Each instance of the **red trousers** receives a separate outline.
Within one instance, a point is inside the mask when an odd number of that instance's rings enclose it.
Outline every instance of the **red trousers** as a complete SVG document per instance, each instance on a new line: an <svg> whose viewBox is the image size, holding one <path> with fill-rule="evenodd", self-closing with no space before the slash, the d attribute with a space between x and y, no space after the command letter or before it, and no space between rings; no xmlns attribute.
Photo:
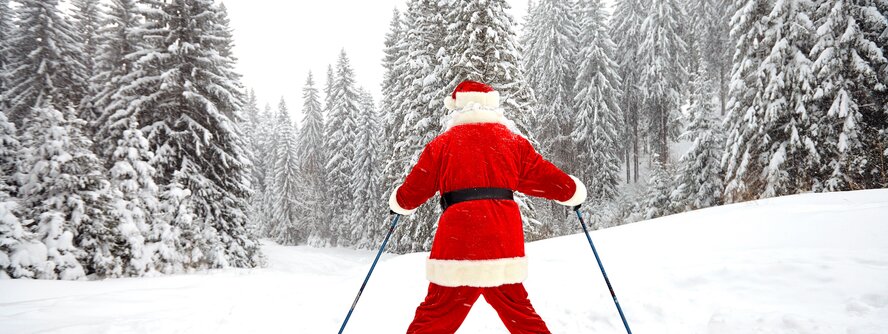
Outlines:
<svg viewBox="0 0 888 334"><path fill-rule="evenodd" d="M480 295L484 295L485 300L494 308L510 333L550 333L544 322L536 312L529 301L527 293L522 283L502 285L497 287L482 288L474 287L445 287L430 283L427 297L417 308L415 318L407 330L408 334L454 334L465 319L471 308Z"/></svg>

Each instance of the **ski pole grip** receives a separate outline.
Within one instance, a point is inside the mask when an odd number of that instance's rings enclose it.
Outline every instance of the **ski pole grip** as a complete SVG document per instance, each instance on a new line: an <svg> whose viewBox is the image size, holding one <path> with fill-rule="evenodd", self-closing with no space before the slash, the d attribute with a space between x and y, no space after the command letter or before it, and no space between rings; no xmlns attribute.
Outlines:
<svg viewBox="0 0 888 334"><path fill-rule="evenodd" d="M579 211L582 206L582 204L578 204L580 205L575 205L577 206L572 207L573 211Z"/></svg>

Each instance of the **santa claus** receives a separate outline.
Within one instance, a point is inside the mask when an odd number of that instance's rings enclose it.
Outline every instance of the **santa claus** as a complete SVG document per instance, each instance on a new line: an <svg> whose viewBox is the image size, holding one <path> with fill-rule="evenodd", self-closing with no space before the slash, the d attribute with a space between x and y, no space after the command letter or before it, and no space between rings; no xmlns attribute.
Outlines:
<svg viewBox="0 0 888 334"><path fill-rule="evenodd" d="M513 191L553 200L565 206L577 206L586 199L586 188L580 180L563 172L536 152L528 140L512 130L511 122L503 116L499 93L486 84L472 81L461 82L445 101L445 105L454 112L445 131L426 145L417 163L401 185L391 194L389 205L396 214L409 215L436 193L440 191L443 210L427 264L427 277L430 282L427 296L417 309L407 333L455 333L480 295L496 310L510 333L550 333L544 322L533 308L522 283L528 275L528 261L525 256L521 214L513 196Z"/></svg>

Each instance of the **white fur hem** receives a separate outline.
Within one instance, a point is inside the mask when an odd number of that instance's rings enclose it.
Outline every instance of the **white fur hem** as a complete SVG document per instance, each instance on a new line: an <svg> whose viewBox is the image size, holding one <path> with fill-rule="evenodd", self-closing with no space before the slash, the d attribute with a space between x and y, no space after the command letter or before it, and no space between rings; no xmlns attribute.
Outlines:
<svg viewBox="0 0 888 334"><path fill-rule="evenodd" d="M528 263L526 257L507 258L484 260L450 260L428 259L427 264L427 279L431 282L441 286L452 287L464 286L479 287L494 287L506 284L522 283L528 276Z"/></svg>
<svg viewBox="0 0 888 334"><path fill-rule="evenodd" d="M406 216L406 215L410 215L415 212L417 208L410 210L404 208L400 206L398 202L396 197L397 193L400 188L399 185L392 193L389 200L389 205L391 210L398 214Z"/></svg>
<svg viewBox="0 0 888 334"><path fill-rule="evenodd" d="M457 92L455 100L452 96L447 96L444 101L446 107L451 110L462 109L472 103L476 103L487 108L495 108L499 107L500 101L500 97L499 92L495 91L489 92Z"/></svg>
<svg viewBox="0 0 888 334"><path fill-rule="evenodd" d="M573 179L576 185L576 190L574 194L571 198L563 202L555 201L559 204L572 207L578 205L582 204L586 199L587 195L587 190L584 184L576 177L571 175L571 179Z"/></svg>
<svg viewBox="0 0 888 334"><path fill-rule="evenodd" d="M446 125L447 130L458 125L478 123L500 123L508 126L510 124L503 114L502 108L493 109L485 108L476 105L466 109L454 112L451 116Z"/></svg>

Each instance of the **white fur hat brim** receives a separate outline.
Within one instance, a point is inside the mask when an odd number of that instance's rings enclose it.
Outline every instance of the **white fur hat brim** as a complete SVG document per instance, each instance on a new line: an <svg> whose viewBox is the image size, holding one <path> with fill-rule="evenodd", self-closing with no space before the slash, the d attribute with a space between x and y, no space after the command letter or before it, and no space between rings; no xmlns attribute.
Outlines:
<svg viewBox="0 0 888 334"><path fill-rule="evenodd" d="M450 110L461 109L472 103L476 103L486 108L498 108L500 104L500 94L496 91L489 92L457 92L455 100L452 96L447 96L444 101L445 107Z"/></svg>

